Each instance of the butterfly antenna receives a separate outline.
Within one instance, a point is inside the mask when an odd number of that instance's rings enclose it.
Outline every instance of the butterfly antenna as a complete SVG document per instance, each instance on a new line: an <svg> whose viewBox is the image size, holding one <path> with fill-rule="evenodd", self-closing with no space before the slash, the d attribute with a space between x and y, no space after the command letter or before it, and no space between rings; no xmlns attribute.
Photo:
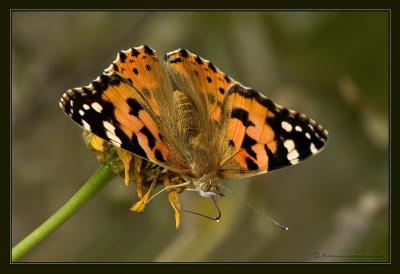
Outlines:
<svg viewBox="0 0 400 274"><path fill-rule="evenodd" d="M208 219L214 220L218 222L222 216L221 212L218 206L217 202L213 196L211 197L213 201L217 212L217 216L215 217L211 217L200 213L187 210L184 210L184 212L191 213L199 216L204 217Z"/></svg>
<svg viewBox="0 0 400 274"><path fill-rule="evenodd" d="M253 210L260 215L273 223L281 229L287 231L289 230L289 227L286 226L279 223L255 207L245 200L239 196L235 194L229 189L226 187L222 185L221 186L221 187L236 197L243 203L248 207Z"/></svg>

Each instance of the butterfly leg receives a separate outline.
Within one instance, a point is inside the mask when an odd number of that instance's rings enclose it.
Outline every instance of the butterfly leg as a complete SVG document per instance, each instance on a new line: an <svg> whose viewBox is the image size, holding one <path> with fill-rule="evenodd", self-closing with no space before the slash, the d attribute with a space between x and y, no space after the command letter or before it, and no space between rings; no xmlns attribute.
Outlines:
<svg viewBox="0 0 400 274"><path fill-rule="evenodd" d="M133 166L133 175L136 186L136 189L138 197L141 200L143 197L142 185L143 181L142 166L142 159L138 157L134 157L133 160L134 161Z"/></svg>
<svg viewBox="0 0 400 274"><path fill-rule="evenodd" d="M128 186L130 177L130 164L133 159L134 158L132 154L125 151L117 147L116 146L116 150L121 161L122 161L124 168L124 181L126 186Z"/></svg>
<svg viewBox="0 0 400 274"><path fill-rule="evenodd" d="M130 210L136 212L142 212L144 209L146 205L151 198L149 198L155 186L159 179L160 175L159 173L154 179L146 193L144 194L142 198L131 207Z"/></svg>
<svg viewBox="0 0 400 274"><path fill-rule="evenodd" d="M190 182L185 182L176 184L176 182L182 180L182 178L180 177L176 177L170 180L167 176L164 179L164 184L165 186L163 190L166 190L168 196L168 200L170 204L174 211L176 227L176 229L178 229L180 225L180 214L181 206L178 194L179 188L184 187L186 188L187 186Z"/></svg>

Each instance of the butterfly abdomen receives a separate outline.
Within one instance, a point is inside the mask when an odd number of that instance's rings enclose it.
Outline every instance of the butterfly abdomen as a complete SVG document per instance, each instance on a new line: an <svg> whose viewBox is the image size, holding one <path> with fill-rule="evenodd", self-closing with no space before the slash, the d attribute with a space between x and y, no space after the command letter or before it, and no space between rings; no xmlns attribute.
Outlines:
<svg viewBox="0 0 400 274"><path fill-rule="evenodd" d="M191 100L186 94L180 91L176 90L174 93L175 108L176 108L178 120L178 131L180 132L181 136L185 137L189 140L197 136L199 132L199 122L197 118L198 116Z"/></svg>

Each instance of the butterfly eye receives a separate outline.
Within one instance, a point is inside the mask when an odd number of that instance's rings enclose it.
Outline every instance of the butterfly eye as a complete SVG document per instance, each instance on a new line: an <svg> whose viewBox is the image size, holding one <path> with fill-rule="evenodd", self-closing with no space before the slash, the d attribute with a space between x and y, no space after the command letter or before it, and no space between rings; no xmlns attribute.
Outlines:
<svg viewBox="0 0 400 274"><path fill-rule="evenodd" d="M220 190L220 184L213 183L215 184L209 183L211 184L210 189L209 191L214 193L218 196L221 197L225 197L224 193Z"/></svg>
<svg viewBox="0 0 400 274"><path fill-rule="evenodd" d="M218 189L217 185L214 184L209 181L205 182L202 182L197 189L197 190L201 196L209 198L210 197L218 196L220 197L224 197L224 194Z"/></svg>
<svg viewBox="0 0 400 274"><path fill-rule="evenodd" d="M209 192L211 187L211 186L210 182L206 182L208 181L200 183L199 188L201 191L205 192Z"/></svg>

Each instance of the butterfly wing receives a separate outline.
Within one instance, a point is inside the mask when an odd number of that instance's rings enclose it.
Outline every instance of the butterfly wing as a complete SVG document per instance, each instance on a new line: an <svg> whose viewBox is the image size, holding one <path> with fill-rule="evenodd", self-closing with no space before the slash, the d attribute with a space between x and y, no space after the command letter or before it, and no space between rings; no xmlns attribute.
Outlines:
<svg viewBox="0 0 400 274"><path fill-rule="evenodd" d="M149 107L149 113L157 120L163 119L161 113L164 115L169 113L172 102L171 97L169 92L171 88L168 77L166 76L165 69L160 62L154 50L145 45L139 47L131 48L127 50L119 52L116 59L114 61L104 72L117 72L129 82L133 86L135 90L143 99Z"/></svg>
<svg viewBox="0 0 400 274"><path fill-rule="evenodd" d="M99 77L88 86L69 90L61 97L60 106L64 112L80 125L100 137L142 158L153 162L170 170L184 174L188 171L179 157L179 153L175 153L176 145L173 141L176 137L171 129L173 117L170 107L172 103L171 96L167 96L167 91L171 89L163 68L155 54L148 46L142 46L125 51L121 51L112 65Z"/></svg>
<svg viewBox="0 0 400 274"><path fill-rule="evenodd" d="M222 107L224 115L224 123L227 134L225 140L227 148L218 170L218 177L223 178L233 178L257 175L297 163L318 152L323 148L327 141L328 132L313 120L308 118L304 115L277 105L260 93L252 89L236 84L230 88L224 100Z"/></svg>
<svg viewBox="0 0 400 274"><path fill-rule="evenodd" d="M191 115L197 119L200 131L199 143L206 147L207 152L211 157L199 159L195 155L191 161L206 162L211 162L208 167L203 169L216 169L222 158L226 149L225 144L225 128L221 128L222 114L222 104L229 88L238 83L237 82L217 68L213 63L185 49L179 49L168 53L165 57L168 74L176 89L181 90L185 95L189 97L194 106L197 110L197 115ZM196 155L196 146L189 146L187 150Z"/></svg>
<svg viewBox="0 0 400 274"><path fill-rule="evenodd" d="M209 143L209 153L216 162L215 167L218 178L235 178L260 174L283 167L295 164L322 149L327 140L327 131L306 116L284 108L275 104L269 99L260 93L244 86L225 74L209 61L184 49L179 49L166 55L168 66L173 73L172 78L177 79L176 74L184 80L177 81L177 85L189 95L197 106L205 115L200 117L203 132L208 132L207 139Z"/></svg>

